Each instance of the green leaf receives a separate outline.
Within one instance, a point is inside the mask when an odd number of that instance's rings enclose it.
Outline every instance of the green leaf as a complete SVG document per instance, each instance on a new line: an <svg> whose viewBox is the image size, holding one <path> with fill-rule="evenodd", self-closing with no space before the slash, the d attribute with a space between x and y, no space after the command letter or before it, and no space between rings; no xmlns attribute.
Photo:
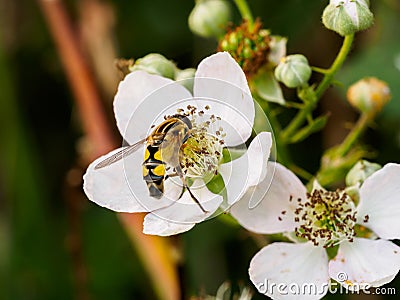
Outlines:
<svg viewBox="0 0 400 300"><path fill-rule="evenodd" d="M252 82L254 88L258 95L264 100L271 102L277 103L283 105L287 102L285 100L280 86L278 82L275 78L272 70L263 70L256 75Z"/></svg>
<svg viewBox="0 0 400 300"><path fill-rule="evenodd" d="M298 131L289 141L289 143L297 143L303 140L313 133L314 133L322 129L326 124L328 117L328 115L324 115L326 116L322 116L315 119L309 124Z"/></svg>

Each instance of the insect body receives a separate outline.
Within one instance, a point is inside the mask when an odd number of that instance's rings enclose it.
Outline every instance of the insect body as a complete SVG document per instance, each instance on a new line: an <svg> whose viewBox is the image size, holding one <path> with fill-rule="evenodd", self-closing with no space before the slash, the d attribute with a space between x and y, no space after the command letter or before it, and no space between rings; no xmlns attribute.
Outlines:
<svg viewBox="0 0 400 300"><path fill-rule="evenodd" d="M185 116L180 115L176 115L170 118L169 118L155 128L151 135L146 140L146 147L143 168L143 178L146 182L149 190L150 196L157 198L161 198L164 192L164 188L163 184L165 178L166 164L174 168L178 167L179 163L180 148L185 143L189 136L189 132L192 127L190 120Z"/></svg>
<svg viewBox="0 0 400 300"><path fill-rule="evenodd" d="M142 167L143 177L148 187L150 196L158 199L162 197L164 190L164 180L168 177L179 176L184 186L188 191L193 199L198 205L203 212L207 212L202 206L193 194L187 184L182 170L180 164L181 149L190 136L190 131L192 128L192 124L186 116L182 115L174 115L158 125L148 137L132 145L125 148L97 164L94 169L102 168L120 160L124 157L133 153L141 147L146 142L146 148ZM174 174L166 175L166 171L167 167L171 167L175 172Z"/></svg>

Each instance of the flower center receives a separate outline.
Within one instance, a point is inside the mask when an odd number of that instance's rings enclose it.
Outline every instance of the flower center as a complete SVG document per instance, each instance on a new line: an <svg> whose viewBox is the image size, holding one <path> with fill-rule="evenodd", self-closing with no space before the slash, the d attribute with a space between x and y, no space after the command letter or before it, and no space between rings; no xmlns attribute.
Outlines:
<svg viewBox="0 0 400 300"><path fill-rule="evenodd" d="M295 231L296 235L313 242L315 246L321 245L326 248L337 245L345 240L352 241L355 234L354 228L356 220L355 206L350 197L343 191L338 190L333 192L320 189L314 189L312 193L307 195L307 200L304 202L299 201L299 205L295 212L295 222L299 224Z"/></svg>
<svg viewBox="0 0 400 300"><path fill-rule="evenodd" d="M180 159L180 164L183 171L188 178L201 178L207 182L216 174L222 157L222 151L224 143L223 139L226 135L218 124L221 118L214 115L206 116L205 111L209 110L210 106L205 106L203 110L198 111L196 107L189 105L184 115L191 117L192 128L189 137L181 148ZM183 113L182 108L178 112Z"/></svg>

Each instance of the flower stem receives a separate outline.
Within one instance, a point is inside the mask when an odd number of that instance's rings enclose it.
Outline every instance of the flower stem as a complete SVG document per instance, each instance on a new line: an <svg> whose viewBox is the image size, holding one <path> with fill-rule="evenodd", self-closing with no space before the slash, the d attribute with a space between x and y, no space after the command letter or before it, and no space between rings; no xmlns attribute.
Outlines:
<svg viewBox="0 0 400 300"><path fill-rule="evenodd" d="M329 185L343 178L344 174L348 172L349 169L353 164L364 156L364 152L360 150L351 151L353 147L359 138L364 132L370 123L374 118L374 114L363 113L360 117L355 125L340 145L331 148L326 151L323 159L324 163L316 174L315 177L322 186ZM309 181L308 187L312 187L312 181Z"/></svg>
<svg viewBox="0 0 400 300"><path fill-rule="evenodd" d="M254 22L254 19L251 11L246 0L234 0L235 3L243 19L247 20L250 24L252 26Z"/></svg>
<svg viewBox="0 0 400 300"><path fill-rule="evenodd" d="M351 149L351 147L355 144L358 139L363 133L368 126L369 122L373 119L373 114L367 114L363 113L360 117L355 125L346 137L345 139L336 151L337 156L342 157L340 156L345 156Z"/></svg>
<svg viewBox="0 0 400 300"><path fill-rule="evenodd" d="M316 93L317 99L319 99L329 86L332 82L333 78L344 62L350 51L354 38L354 34L350 34L352 35L346 35L343 41L343 43L338 55L321 82L315 91Z"/></svg>
<svg viewBox="0 0 400 300"><path fill-rule="evenodd" d="M282 140L287 143L290 139L296 132L310 113L312 112L322 95L330 85L335 75L345 60L351 48L352 43L354 39L354 34L349 35L345 36L342 46L335 60L331 66L326 72L321 82L315 90L315 97L308 99L303 109L299 111L292 121L289 124L282 132Z"/></svg>
<svg viewBox="0 0 400 300"><path fill-rule="evenodd" d="M323 74L325 74L329 72L329 69L327 69L316 67L311 67L312 71Z"/></svg>
<svg viewBox="0 0 400 300"><path fill-rule="evenodd" d="M272 113L270 108L268 102L264 100L254 91L252 91L253 96L257 101L266 115L269 122L272 128L275 139L276 149L277 155L276 159L281 163L286 166L290 169L297 175L307 180L311 180L313 175L298 166L294 164L290 156L290 154L285 143L280 140L281 135L280 134L281 128L276 116Z"/></svg>

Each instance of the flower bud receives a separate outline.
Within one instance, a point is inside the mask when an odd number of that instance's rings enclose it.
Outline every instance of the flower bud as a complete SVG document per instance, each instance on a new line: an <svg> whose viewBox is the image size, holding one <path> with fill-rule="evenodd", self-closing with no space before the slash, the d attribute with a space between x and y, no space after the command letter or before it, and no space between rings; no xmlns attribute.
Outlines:
<svg viewBox="0 0 400 300"><path fill-rule="evenodd" d="M178 82L191 92L193 92L194 78L196 70L197 69L191 68L186 68L188 69L181 70L177 70L175 78L176 81Z"/></svg>
<svg viewBox="0 0 400 300"><path fill-rule="evenodd" d="M166 58L160 54L156 53L152 53L147 55L142 58L138 59L132 67L130 67L130 71L134 71L139 70L145 71L151 74L156 74L167 78L174 79L176 67L174 63Z"/></svg>
<svg viewBox="0 0 400 300"><path fill-rule="evenodd" d="M372 163L365 160L359 160L348 173L346 177L346 185L349 186L356 186L360 185L371 175L380 169L381 169L381 165L380 165L376 163Z"/></svg>
<svg viewBox="0 0 400 300"><path fill-rule="evenodd" d="M322 20L323 24L329 29L334 31L343 36L367 29L373 24L373 15L369 8L369 0L330 0L329 5L325 9L323 13Z"/></svg>
<svg viewBox="0 0 400 300"><path fill-rule="evenodd" d="M275 70L275 76L277 80L283 83L290 88L294 88L299 87L305 85L308 81L311 75L312 70L309 65L306 57L300 54L296 54L294 55L290 55L285 57L281 59L281 61Z"/></svg>
<svg viewBox="0 0 400 300"><path fill-rule="evenodd" d="M245 19L238 27L229 29L223 38L219 41L218 51L227 51L239 64L248 78L249 78L256 74L260 68L264 67L268 62L270 51L270 43L271 39L270 32L267 30L262 28L262 24L258 19L252 25ZM282 49L282 44L280 46Z"/></svg>
<svg viewBox="0 0 400 300"><path fill-rule="evenodd" d="M198 0L195 6L189 16L189 28L196 34L206 38L211 37L219 37L224 34L226 25L230 19L231 13L229 3L225 0Z"/></svg>
<svg viewBox="0 0 400 300"><path fill-rule="evenodd" d="M385 82L378 79L374 77L367 77L369 78L364 78L355 83L348 89L347 94L347 98L351 105L356 108L362 112L367 113L376 113L380 111L386 103L390 100L391 96L390 90L388 86Z"/></svg>

